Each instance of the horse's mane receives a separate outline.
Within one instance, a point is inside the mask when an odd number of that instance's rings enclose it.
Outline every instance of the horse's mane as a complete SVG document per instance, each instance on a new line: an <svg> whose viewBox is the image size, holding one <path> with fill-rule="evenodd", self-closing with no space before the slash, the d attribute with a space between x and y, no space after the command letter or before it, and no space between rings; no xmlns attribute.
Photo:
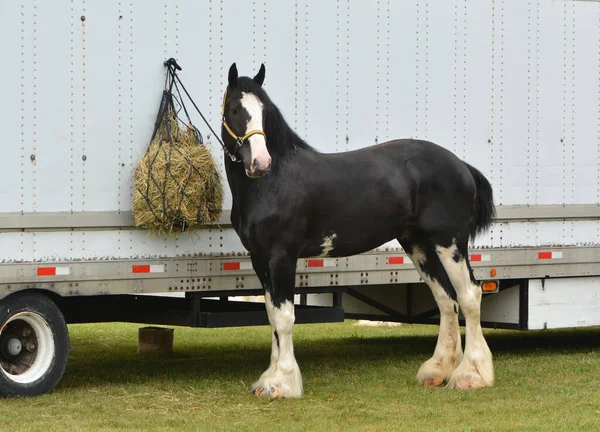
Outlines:
<svg viewBox="0 0 600 432"><path fill-rule="evenodd" d="M238 80L238 86L242 91L252 93L257 96L263 105L264 117L264 131L267 136L267 140L269 147L281 154L299 148L315 152L317 151L296 134L296 133L286 122L283 115L278 108L271 100L263 88L250 78L241 76Z"/></svg>

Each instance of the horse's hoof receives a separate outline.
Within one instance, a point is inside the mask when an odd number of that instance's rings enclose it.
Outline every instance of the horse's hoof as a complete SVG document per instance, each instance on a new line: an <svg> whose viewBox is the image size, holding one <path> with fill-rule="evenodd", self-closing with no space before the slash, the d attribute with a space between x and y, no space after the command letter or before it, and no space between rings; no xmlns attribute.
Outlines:
<svg viewBox="0 0 600 432"><path fill-rule="evenodd" d="M297 366L291 370L293 372L285 374L278 372L273 373L269 370L263 374L259 380L252 385L251 392L258 397L262 397L271 399L294 398L302 397L303 393L302 383L302 379L299 368Z"/></svg>
<svg viewBox="0 0 600 432"><path fill-rule="evenodd" d="M454 369L454 362L436 358L431 358L422 364L417 374L417 381L421 384L427 387L438 387L443 385L450 377Z"/></svg>
<svg viewBox="0 0 600 432"><path fill-rule="evenodd" d="M271 388L268 393L268 397L271 399L282 399L286 397L285 393L281 387L277 388Z"/></svg>
<svg viewBox="0 0 600 432"><path fill-rule="evenodd" d="M442 385L444 381L441 377L433 377L431 378L427 378L423 380L423 385L427 387L438 387Z"/></svg>
<svg viewBox="0 0 600 432"><path fill-rule="evenodd" d="M273 387L275 386L266 387L260 386L251 391L254 395L260 398L275 399L281 399L285 397L285 393L281 387Z"/></svg>
<svg viewBox="0 0 600 432"><path fill-rule="evenodd" d="M256 396L260 398L269 398L273 397L271 395L275 393L276 389L272 387L270 388L260 387L255 388L252 393Z"/></svg>
<svg viewBox="0 0 600 432"><path fill-rule="evenodd" d="M448 388L454 388L464 390L472 390L481 388L490 387L493 383L487 383L481 376L477 371L470 371L457 374L452 376L448 384Z"/></svg>

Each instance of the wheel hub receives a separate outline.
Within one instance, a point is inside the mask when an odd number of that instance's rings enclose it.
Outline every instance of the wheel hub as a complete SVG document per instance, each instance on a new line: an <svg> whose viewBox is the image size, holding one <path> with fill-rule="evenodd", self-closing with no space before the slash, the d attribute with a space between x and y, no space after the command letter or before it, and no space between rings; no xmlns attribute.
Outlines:
<svg viewBox="0 0 600 432"><path fill-rule="evenodd" d="M13 375L18 375L26 373L32 367L37 355L37 337L35 331L26 320L16 319L6 324L0 335L0 367L6 372Z"/></svg>
<svg viewBox="0 0 600 432"><path fill-rule="evenodd" d="M23 346L20 340L16 338L8 337L3 341L2 352L5 357L11 358L17 356L22 350Z"/></svg>

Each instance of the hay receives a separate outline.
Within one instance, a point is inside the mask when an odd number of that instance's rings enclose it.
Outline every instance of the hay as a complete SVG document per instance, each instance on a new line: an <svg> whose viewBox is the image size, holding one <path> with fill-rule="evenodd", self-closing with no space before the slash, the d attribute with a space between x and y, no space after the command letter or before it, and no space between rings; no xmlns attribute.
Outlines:
<svg viewBox="0 0 600 432"><path fill-rule="evenodd" d="M193 126L185 126L181 130L173 111L169 108L162 119L160 127L135 171L135 190L133 202L133 210L136 226L161 234L171 234L184 231L204 223L217 222L220 218L223 201L223 189L221 179L209 149L200 143Z"/></svg>

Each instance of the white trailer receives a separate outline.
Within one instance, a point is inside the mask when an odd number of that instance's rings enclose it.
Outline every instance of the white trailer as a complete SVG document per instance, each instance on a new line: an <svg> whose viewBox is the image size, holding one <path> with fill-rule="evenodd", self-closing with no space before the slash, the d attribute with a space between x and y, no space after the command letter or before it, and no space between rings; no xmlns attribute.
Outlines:
<svg viewBox="0 0 600 432"><path fill-rule="evenodd" d="M254 73L263 61L267 66L266 90L298 133L321 152L341 152L399 137L424 138L446 147L483 172L493 184L498 217L490 231L473 243L470 255L477 279L499 281L499 288L483 297L482 325L525 330L600 325L600 2L594 1L531 0L327 1L311 0L250 2L238 0L121 2L15 0L0 3L0 36L4 65L1 72L3 102L0 108L0 364L0 395L34 395L52 390L64 372L69 346L66 323L122 321L203 327L267 324L266 314L261 304L229 300L234 297L262 294L247 254L229 223L230 194L226 198L221 223L173 236L155 236L134 227L132 204L134 170L149 141L164 82L164 60L174 56L184 69L180 75L216 131L220 124L220 105L230 64L236 61L240 72ZM296 322L334 322L349 318L437 324L438 316L434 301L396 241L364 254L346 258L301 260L298 264ZM192 113L216 159L223 157L219 144Z"/></svg>

